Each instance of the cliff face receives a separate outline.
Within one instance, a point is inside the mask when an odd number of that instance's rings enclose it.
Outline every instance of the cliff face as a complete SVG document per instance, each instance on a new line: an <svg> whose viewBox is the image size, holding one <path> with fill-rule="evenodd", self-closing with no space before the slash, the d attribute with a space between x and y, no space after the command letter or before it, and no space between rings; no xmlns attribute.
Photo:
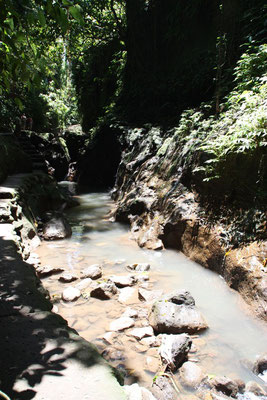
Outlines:
<svg viewBox="0 0 267 400"><path fill-rule="evenodd" d="M254 216L261 211L252 207L248 196L246 209L244 203L240 211L240 200L224 186L224 197L219 186L212 183L203 184L195 170L201 159L205 158L205 153L190 153L190 145L184 146L183 141L174 134L175 128L166 131L159 127L144 127L132 129L125 128L121 137L125 148L118 170L116 184L112 194L116 204L113 214L116 221L130 222L133 235L141 247L157 250L165 248L175 248L206 268L213 270L222 275L233 289L238 290L260 317L267 319L266 308L267 294L266 265L267 244L265 228L258 223L258 231L255 227L257 220ZM249 175L245 169L243 172L243 184L257 179L257 168ZM239 179L243 165L240 169L231 172Z"/></svg>

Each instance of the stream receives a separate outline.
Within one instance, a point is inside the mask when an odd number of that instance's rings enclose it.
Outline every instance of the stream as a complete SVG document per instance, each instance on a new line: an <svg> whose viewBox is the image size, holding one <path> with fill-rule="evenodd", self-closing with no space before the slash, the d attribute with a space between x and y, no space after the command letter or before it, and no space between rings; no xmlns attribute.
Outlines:
<svg viewBox="0 0 267 400"><path fill-rule="evenodd" d="M248 381L253 380L263 385L262 380L254 375L250 369L250 363L255 361L256 357L266 351L267 328L265 324L253 317L239 294L230 289L222 278L214 272L207 270L188 259L182 254L173 250L153 251L139 248L130 235L128 226L110 222L108 215L112 203L107 193L92 193L79 196L80 205L67 211L67 216L72 226L73 233L71 238L54 242L43 242L37 251L42 264L63 267L67 271L79 274L85 267L94 264L102 264L104 278L113 275L127 275L126 265L133 263L150 263L150 268L148 289L162 290L167 293L175 289L185 289L190 291L209 325L209 329L203 333L193 336L194 350L189 356L203 368L204 372L210 375L223 375ZM103 301L85 296L72 303L61 301L61 292L68 286L75 286L79 281L70 284L58 282L58 274L44 279L43 284L57 301L55 311L60 313L81 336L95 344L101 352L105 350L105 354L114 366L122 366L127 372L126 383L138 382L149 387L158 368L158 359L154 349L148 349L135 339L122 332L114 334L114 345L110 346L102 337L109 330L108 326L111 321L121 316L127 306L143 310L147 308L136 297L127 304L123 304L114 299ZM141 317L139 326L145 325Z"/></svg>

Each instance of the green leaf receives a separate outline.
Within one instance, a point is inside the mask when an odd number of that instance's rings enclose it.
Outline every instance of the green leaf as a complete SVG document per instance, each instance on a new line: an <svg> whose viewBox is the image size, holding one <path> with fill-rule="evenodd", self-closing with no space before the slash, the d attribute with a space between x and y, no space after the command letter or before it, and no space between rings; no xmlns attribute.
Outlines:
<svg viewBox="0 0 267 400"><path fill-rule="evenodd" d="M66 11L64 9L60 8L59 11L58 21L60 25L63 32L64 33L66 33L67 30L69 25L68 22L68 17Z"/></svg>
<svg viewBox="0 0 267 400"><path fill-rule="evenodd" d="M46 19L44 14L43 11L39 10L38 13L38 18L41 25L43 28L46 24Z"/></svg>
<svg viewBox="0 0 267 400"><path fill-rule="evenodd" d="M68 0L62 0L63 5L66 6L71 6L72 4L72 2Z"/></svg>
<svg viewBox="0 0 267 400"><path fill-rule="evenodd" d="M19 108L21 110L23 110L23 105L22 101L18 98L16 97L14 100L16 104Z"/></svg>
<svg viewBox="0 0 267 400"><path fill-rule="evenodd" d="M85 23L84 22L83 18L81 14L81 7L78 5L73 6L69 7L69 11L73 18L79 22L81 24Z"/></svg>
<svg viewBox="0 0 267 400"><path fill-rule="evenodd" d="M14 22L13 18L7 18L5 21L6 24L10 26L9 27L12 29L10 30L14 30Z"/></svg>

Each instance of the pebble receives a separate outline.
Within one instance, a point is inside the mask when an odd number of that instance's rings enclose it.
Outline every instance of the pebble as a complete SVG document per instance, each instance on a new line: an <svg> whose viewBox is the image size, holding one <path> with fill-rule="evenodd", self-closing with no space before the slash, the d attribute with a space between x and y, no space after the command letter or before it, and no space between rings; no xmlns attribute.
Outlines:
<svg viewBox="0 0 267 400"><path fill-rule="evenodd" d="M102 275L102 269L100 265L98 264L94 264L89 266L82 271L81 272L81 277L82 279L86 278L90 278L95 280L96 279L100 278Z"/></svg>
<svg viewBox="0 0 267 400"><path fill-rule="evenodd" d="M41 278L43 277L47 277L51 275L59 273L64 271L64 268L59 267L55 267L48 265L44 265L46 266L41 266L36 269L37 273L37 275Z"/></svg>
<svg viewBox="0 0 267 400"><path fill-rule="evenodd" d="M126 317L122 317L120 318L115 320L110 323L110 330L113 331L119 331L127 329L133 326L134 326L135 322L132 318Z"/></svg>
<svg viewBox="0 0 267 400"><path fill-rule="evenodd" d="M145 326L147 327L140 328L136 328L128 332L128 335L135 337L135 338L140 340L144 338L145 337L153 336L154 334L153 330L151 326Z"/></svg>
<svg viewBox="0 0 267 400"><path fill-rule="evenodd" d="M62 299L66 301L74 301L78 299L80 297L81 293L79 289L70 286L63 291L62 295Z"/></svg>
<svg viewBox="0 0 267 400"><path fill-rule="evenodd" d="M131 264L126 266L126 267L128 270L132 270L141 272L150 270L150 264L146 263L138 263L134 264Z"/></svg>
<svg viewBox="0 0 267 400"><path fill-rule="evenodd" d="M78 279L78 276L67 272L64 273L57 279L61 282L65 283L69 283L74 281Z"/></svg>

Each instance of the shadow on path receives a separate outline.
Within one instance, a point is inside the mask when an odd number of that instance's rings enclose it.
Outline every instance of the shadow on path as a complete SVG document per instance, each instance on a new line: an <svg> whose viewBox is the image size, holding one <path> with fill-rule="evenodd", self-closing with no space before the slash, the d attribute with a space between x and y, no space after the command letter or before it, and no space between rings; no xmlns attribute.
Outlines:
<svg viewBox="0 0 267 400"><path fill-rule="evenodd" d="M68 327L66 321L61 317L51 312L51 304L43 295L39 280L36 278L34 268L21 260L17 252L13 241L1 233L4 228L8 229L8 225L0 225L0 377L0 389L10 396L11 400L49 399L58 399L57 390L63 400L84 398L77 394L89 393L86 399L101 398L101 392L99 397L95 397L94 376L95 372L100 373L97 377L98 384L103 375L111 376L111 387L114 387L116 392L118 383L112 376L110 369L99 355L94 346L79 337L76 332ZM122 399L121 394L116 395L111 399Z"/></svg>

